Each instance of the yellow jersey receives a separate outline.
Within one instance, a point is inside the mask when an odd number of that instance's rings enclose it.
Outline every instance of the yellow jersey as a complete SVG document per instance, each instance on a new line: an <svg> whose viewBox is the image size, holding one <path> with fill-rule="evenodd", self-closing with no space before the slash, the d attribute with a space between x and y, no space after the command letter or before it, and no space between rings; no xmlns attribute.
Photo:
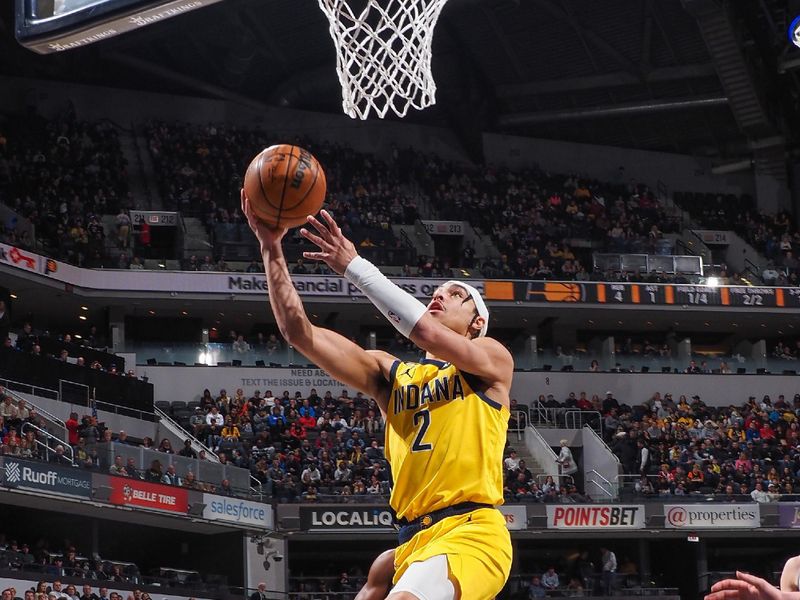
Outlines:
<svg viewBox="0 0 800 600"><path fill-rule="evenodd" d="M461 371L452 364L427 359L418 363L397 361L392 366L390 375L391 391L388 404L385 449L385 455L390 464L393 483L390 504L399 519L412 520L428 513L464 502L498 505L503 504L503 479L502 464L509 414L508 408L489 398L481 391L482 385L476 376Z"/></svg>

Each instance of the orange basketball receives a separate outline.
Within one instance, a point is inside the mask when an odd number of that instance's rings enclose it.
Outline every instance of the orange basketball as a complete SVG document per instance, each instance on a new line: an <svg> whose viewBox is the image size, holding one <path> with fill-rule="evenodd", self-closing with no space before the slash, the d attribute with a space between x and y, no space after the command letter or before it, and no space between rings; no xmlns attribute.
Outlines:
<svg viewBox="0 0 800 600"><path fill-rule="evenodd" d="M244 180L245 193L257 218L273 227L294 227L304 224L308 215L315 215L323 205L326 193L326 180L324 172L316 158L308 151L296 146L284 144L268 147L254 157L247 169Z"/></svg>

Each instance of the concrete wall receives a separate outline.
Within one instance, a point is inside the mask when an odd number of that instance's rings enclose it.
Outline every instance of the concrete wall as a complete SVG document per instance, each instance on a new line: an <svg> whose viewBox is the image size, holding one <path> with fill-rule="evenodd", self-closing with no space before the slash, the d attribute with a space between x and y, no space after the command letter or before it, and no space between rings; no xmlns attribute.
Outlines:
<svg viewBox="0 0 800 600"><path fill-rule="evenodd" d="M553 394L557 400L563 401L569 393L585 391L589 397L597 393L602 399L610 389L619 401L633 405L647 401L657 390L663 394L670 391L677 400L682 393L689 397L698 393L708 405L743 404L751 394L760 399L765 393L774 399L782 393L789 399L800 392L800 376L778 375L695 375L650 373L646 374L606 373L517 372L514 377L511 396L526 405L534 402L540 394ZM179 400L188 401L199 399L203 389L208 388L216 395L222 387L232 395L240 386L248 396L257 389L263 392L270 389L277 395L288 389L292 397L297 390L306 396L314 387L321 396L329 389L337 397L343 386L319 369L262 368L254 367L177 367L137 366L138 374L147 376L154 385L156 400Z"/></svg>
<svg viewBox="0 0 800 600"><path fill-rule="evenodd" d="M156 423L126 416L118 415L112 412L98 410L98 420L105 423L114 433L124 430L129 435L137 438L150 437L154 439L158 439ZM65 421L69 419L69 415L73 411L78 413L79 417L91 413L91 408L84 405L73 404L23 393L14 392L33 404L42 408Z"/></svg>
<svg viewBox="0 0 800 600"><path fill-rule="evenodd" d="M608 499L618 496L618 485L616 477L621 471L619 467L619 461L593 429L583 428L581 432L583 450L582 457L582 465L584 477L584 490L592 499Z"/></svg>

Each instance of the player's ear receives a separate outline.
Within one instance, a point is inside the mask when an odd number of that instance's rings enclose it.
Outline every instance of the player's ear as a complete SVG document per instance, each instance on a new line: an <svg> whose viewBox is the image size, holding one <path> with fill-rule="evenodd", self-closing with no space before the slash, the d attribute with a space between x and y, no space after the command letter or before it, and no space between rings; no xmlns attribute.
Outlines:
<svg viewBox="0 0 800 600"><path fill-rule="evenodd" d="M470 338L474 339L478 337L485 323L485 319L480 316L476 316L472 321L470 325L469 330Z"/></svg>

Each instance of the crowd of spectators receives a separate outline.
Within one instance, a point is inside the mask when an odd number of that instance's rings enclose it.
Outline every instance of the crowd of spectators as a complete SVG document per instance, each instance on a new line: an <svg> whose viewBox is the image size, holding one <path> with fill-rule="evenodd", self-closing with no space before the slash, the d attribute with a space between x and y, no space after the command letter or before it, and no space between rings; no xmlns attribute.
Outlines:
<svg viewBox="0 0 800 600"><path fill-rule="evenodd" d="M275 135L260 129L251 129L221 124L195 125L184 123L150 122L146 127L146 133L162 196L169 209L200 217L217 242L250 240L239 206L242 177L248 164L258 152L274 143ZM340 219L343 232L361 247L401 247L402 243L392 232L391 224L413 223L418 216L415 201L402 190L397 159L390 165L371 155L360 153L345 145L314 141L306 138L296 138L292 143L307 149L324 165L328 192L328 206ZM291 241L300 245L303 239L296 235ZM217 262L221 256L215 256L212 262Z"/></svg>
<svg viewBox="0 0 800 600"><path fill-rule="evenodd" d="M449 164L435 157L430 158L417 169L417 174L439 217L445 219L462 219L468 214L470 223L491 237L501 254L500 259L480 266L486 276L539 279L588 280L592 271L591 251L627 253L671 254L671 244L662 234L677 230L677 223L668 217L656 196L647 186L632 181L628 183L604 183L568 175L555 175L539 170L515 171L490 165L470 169Z"/></svg>
<svg viewBox="0 0 800 600"><path fill-rule="evenodd" d="M504 500L509 503L530 503L534 502L555 503L578 503L587 502L588 498L581 493L573 481L566 478L562 481L555 481L552 475L537 479L527 465L524 459L520 458L515 449L510 449L508 455L504 460Z"/></svg>
<svg viewBox="0 0 800 600"><path fill-rule="evenodd" d="M0 455L36 460L95 471L106 470L109 474L225 495L235 495L229 480L223 479L219 485L199 480L191 469L181 476L177 474L173 465L165 466L157 458L151 461L149 467L144 468L132 457L115 456L114 462L106 468L98 451L98 445L113 442L119 445L140 447L161 452L202 460L208 459L204 450L197 452L192 448L191 440L186 440L183 448L175 449L167 437L155 442L151 437L133 438L123 430L115 432L96 416L88 414L81 416L76 412L72 412L64 423L66 427L65 439L61 440L52 423L39 414L35 407L29 407L24 399L15 398L0 387ZM227 462L223 454L219 462ZM27 423L34 427L24 427Z"/></svg>
<svg viewBox="0 0 800 600"><path fill-rule="evenodd" d="M677 221L668 215L656 194L645 185L626 178L622 168L616 182L602 182L572 175L553 174L537 169L515 171L491 165L466 167L408 149L395 149L385 161L342 144L299 138L292 141L314 153L327 170L328 206L363 253L383 264L403 265L403 276L448 277L455 267L481 270L485 276L569 280L596 280L688 283L697 282L690 276L664 272L640 273L593 268L592 252L670 254L674 250L664 234L679 230ZM133 228L127 209L134 206L128 195L128 177L116 127L108 122L84 122L68 112L52 120L36 117L0 125L0 200L35 226L39 251L87 267L144 268L142 256L131 252ZM156 121L145 124L144 130L165 208L201 218L214 244L213 252L184 259L182 268L201 271L262 270L258 264L229 266L242 257L227 245L253 245L238 204L242 173L254 155L274 141L274 135L261 129L219 124L198 125ZM754 211L752 198L675 193L675 200L712 227L734 228L775 263L763 274L768 283L797 284L800 235L786 213L768 217ZM421 216L416 203L422 193L435 218L465 220L489 236L500 252L500 258L476 260L474 246L467 242L437 249L437 256L415 256L408 242L394 235L390 225L412 223ZM32 229L14 218L4 221L0 238L21 247L32 247ZM120 252L107 256L102 215L115 215L116 239ZM296 264L297 273L327 274L324 266ZM308 243L295 233L286 241L300 252ZM722 279L736 283L740 277L725 272Z"/></svg>
<svg viewBox="0 0 800 600"><path fill-rule="evenodd" d="M11 587L2 590L2 600L152 600L150 595L138 586L197 588L204 587L200 574L194 571L160 568L155 570L152 575L143 575L138 566L132 562L102 558L98 554L82 552L68 540L58 546L46 537L40 537L31 543L17 541L0 532L0 570L26 572L28 577L37 576L41 578L36 585L21 591ZM84 579L85 583L76 585L69 580ZM130 591L113 591L117 586L129 588Z"/></svg>
<svg viewBox="0 0 800 600"><path fill-rule="evenodd" d="M102 215L116 213L122 204L127 204L128 181L125 160L122 153L117 128L109 122L88 122L79 120L69 110L51 121L37 115L28 115L25 119L9 120L0 125L0 201L35 226L37 249L48 255L82 266L93 267L103 266L106 261ZM5 241L26 248L33 246L30 229L16 217L4 223L1 232Z"/></svg>
<svg viewBox="0 0 800 600"><path fill-rule="evenodd" d="M618 457L629 488L642 495L667 497L697 494L714 494L721 500L769 502L800 493L800 393L788 400L782 395L773 401L768 395L760 399L751 396L745 403L718 407L707 405L697 394L688 399L684 394L674 400L672 393L654 393L651 398L640 404L628 404L618 401L610 391L601 399L595 394L590 400L584 391L561 402L554 398L540 399L544 406L566 409L572 407L600 413L601 423L592 423L601 429L605 440Z"/></svg>
<svg viewBox="0 0 800 600"><path fill-rule="evenodd" d="M376 402L359 393L351 397L345 389L337 398L329 391L320 396L313 389L306 399L297 391L292 398L288 389L276 398L269 389L263 395L258 390L249 398L239 388L232 397L223 389L216 396L206 389L199 400L187 404L186 409L172 412L180 422L219 456L222 462L249 469L262 486L268 487L277 501L291 502L296 501L313 502L323 497L337 496L340 501L352 501L369 496L385 498L388 493L389 479L388 466L383 454L384 423Z"/></svg>
<svg viewBox="0 0 800 600"><path fill-rule="evenodd" d="M617 555L607 544L590 550L582 549L565 553L554 553L542 552L543 556L528 556L520 559L520 571L515 570L509 579L500 597L515 600L533 600L538 598L610 596L630 590L643 588L637 562L625 553L618 561ZM294 600L334 600L338 597L356 594L366 580L365 573L357 566L336 575L323 576L303 575L291 577L289 597ZM255 593L249 600L261 600ZM312 572L317 565L306 565Z"/></svg>
<svg viewBox="0 0 800 600"><path fill-rule="evenodd" d="M2 350L11 350L37 357L44 357L117 375L135 377L135 371L130 369L126 372L119 366L123 363L117 356L106 351L106 340L95 325L88 325L83 335L75 333L60 333L34 327L31 320L24 321L21 328L14 332L10 326L10 318L8 328L1 323L6 313L4 301L0 300L0 338L2 342Z"/></svg>
<svg viewBox="0 0 800 600"><path fill-rule="evenodd" d="M800 340L796 340L792 343L787 341L778 341L773 348L771 352L772 357L784 360L793 361L800 359Z"/></svg>
<svg viewBox="0 0 800 600"><path fill-rule="evenodd" d="M141 574L135 564L128 562L104 560L97 556L92 557L85 555L70 542L66 541L63 548L56 548L49 539L42 537L31 543L17 541L0 532L0 568L40 573L47 578L53 578L51 583L42 580L32 590L38 600L38 594L44 594L44 600L108 600L112 598L105 587L101 587L106 593L93 594L90 584L83 585L83 596L77 592L75 585L63 583L60 578L66 577L113 583L139 583ZM136 600L147 600L140 597L140 593L135 596ZM25 590L26 600L30 600L27 595L30 590Z"/></svg>
<svg viewBox="0 0 800 600"><path fill-rule="evenodd" d="M758 211L755 200L752 196L746 194L742 195L683 192L675 192L674 201L709 229L724 230L733 230L767 258L769 265L760 273L756 273L766 285L789 286L797 286L800 282L800 234L790 214L782 211L772 216Z"/></svg>

